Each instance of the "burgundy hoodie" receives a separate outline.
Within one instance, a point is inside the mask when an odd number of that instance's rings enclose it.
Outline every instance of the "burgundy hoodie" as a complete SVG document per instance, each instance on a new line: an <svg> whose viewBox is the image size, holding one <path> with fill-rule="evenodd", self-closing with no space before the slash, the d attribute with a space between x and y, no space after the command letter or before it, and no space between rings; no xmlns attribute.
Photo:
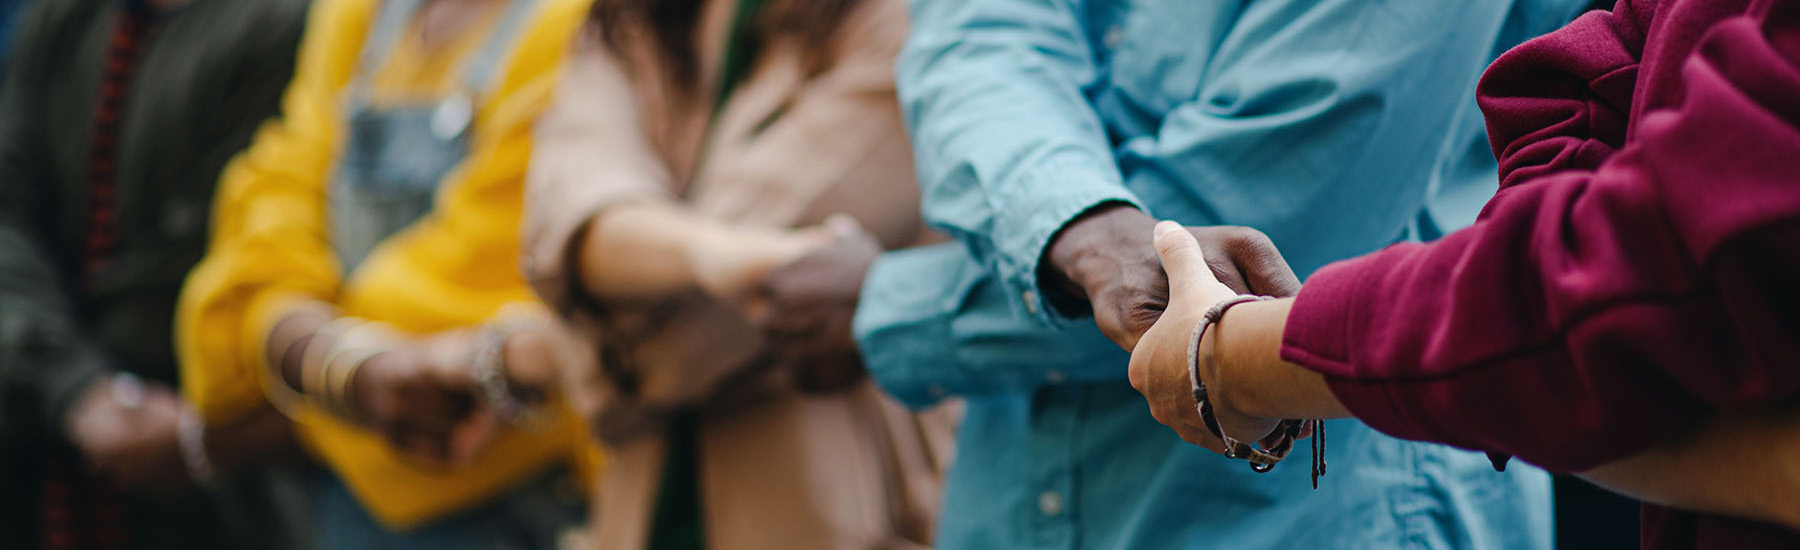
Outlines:
<svg viewBox="0 0 1800 550"><path fill-rule="evenodd" d="M1359 419L1390 435L1509 454L1556 471L1578 471L1644 451L1668 434L1720 409L1768 405L1800 397L1800 0L1624 0L1610 13L1594 12L1501 56L1483 77L1478 92L1500 168L1501 188L1474 226L1433 243L1396 245L1377 253L1328 266L1309 278L1288 319L1282 356L1326 375L1334 393ZM1646 506L1645 548L1800 548L1800 534L1771 525Z"/></svg>

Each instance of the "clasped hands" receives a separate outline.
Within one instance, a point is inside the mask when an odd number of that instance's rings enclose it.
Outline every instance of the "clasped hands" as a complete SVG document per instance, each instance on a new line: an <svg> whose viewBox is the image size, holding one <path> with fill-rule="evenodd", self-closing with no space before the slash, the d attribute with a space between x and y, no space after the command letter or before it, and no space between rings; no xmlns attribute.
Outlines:
<svg viewBox="0 0 1800 550"><path fill-rule="evenodd" d="M1250 228L1221 226L1183 228L1171 221L1160 224L1132 206L1122 204L1100 206L1071 223L1054 239L1046 253L1043 279L1073 298L1085 298L1102 333L1132 354L1129 375L1132 386L1145 396L1153 416L1188 442L1221 453L1224 444L1207 429L1196 409L1188 374L1188 339L1207 309L1225 299L1245 293L1282 297L1296 295L1301 287L1296 276L1267 237ZM1280 421L1247 413L1233 400L1232 378L1221 378L1207 351L1220 327L1213 327L1200 347L1200 372L1221 430L1243 441L1265 440Z"/></svg>
<svg viewBox="0 0 1800 550"><path fill-rule="evenodd" d="M503 421L482 389L475 365L486 348L510 402L534 406L547 403L560 373L569 363L585 361L575 339L549 320L546 312L521 304L504 308L487 327L466 327L425 334L407 334L385 324L338 316L334 308L315 302L291 311L272 331L265 350L270 364L279 366L279 386L266 386L271 402L291 416L305 413L291 407L301 398L379 435L403 454L430 464L465 464L490 445L498 435Z"/></svg>
<svg viewBox="0 0 1800 550"><path fill-rule="evenodd" d="M714 298L735 305L763 332L766 351L778 357L780 364L791 370L796 387L807 392L829 392L849 388L864 378L865 373L851 327L863 279L883 247L849 215L834 215L818 226L791 230L741 230L700 240L692 259L699 287Z"/></svg>

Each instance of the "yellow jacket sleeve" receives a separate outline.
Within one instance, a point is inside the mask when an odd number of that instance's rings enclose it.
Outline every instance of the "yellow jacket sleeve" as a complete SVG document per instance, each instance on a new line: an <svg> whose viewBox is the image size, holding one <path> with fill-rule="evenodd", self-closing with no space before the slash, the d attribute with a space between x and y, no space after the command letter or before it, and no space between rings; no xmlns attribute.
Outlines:
<svg viewBox="0 0 1800 550"><path fill-rule="evenodd" d="M570 41L585 16L588 0L543 0L531 24L519 34L491 96L480 98L467 158L441 184L431 213L378 246L349 277L343 277L329 242L325 194L342 137L342 93L355 68L378 0L320 0L313 6L296 73L285 98L283 117L262 127L252 145L225 169L214 206L212 239L207 256L188 278L177 313L177 335L185 396L211 424L228 422L265 403L260 378L269 372L262 353L271 324L302 299L334 302L347 314L382 321L409 332L426 333L479 324L508 304L533 301L533 295L517 269L523 180L531 149L531 123L548 101ZM317 411L302 409L295 419L303 442L343 480L373 516L392 529L413 526L480 503L558 460L582 463L591 450L573 417L560 407L555 421L544 431L504 433L470 464L453 468L427 466L407 459L374 433Z"/></svg>

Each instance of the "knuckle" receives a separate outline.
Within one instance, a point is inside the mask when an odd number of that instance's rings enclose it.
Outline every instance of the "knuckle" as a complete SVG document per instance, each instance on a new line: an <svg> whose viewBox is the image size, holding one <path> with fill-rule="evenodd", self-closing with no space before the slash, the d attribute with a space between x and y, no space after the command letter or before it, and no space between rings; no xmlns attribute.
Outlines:
<svg viewBox="0 0 1800 550"><path fill-rule="evenodd" d="M1259 241L1266 241L1267 237L1260 231L1247 226L1229 226L1225 228L1227 237L1234 242L1254 244Z"/></svg>

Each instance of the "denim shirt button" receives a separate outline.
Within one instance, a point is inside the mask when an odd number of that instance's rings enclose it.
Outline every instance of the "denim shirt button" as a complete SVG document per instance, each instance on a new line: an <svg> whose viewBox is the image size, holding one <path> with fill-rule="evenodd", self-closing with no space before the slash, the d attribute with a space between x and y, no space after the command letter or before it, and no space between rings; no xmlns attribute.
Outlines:
<svg viewBox="0 0 1800 550"><path fill-rule="evenodd" d="M1057 492L1053 490L1041 492L1038 499L1038 505L1041 513L1046 516L1059 516L1063 509L1063 500L1061 495Z"/></svg>
<svg viewBox="0 0 1800 550"><path fill-rule="evenodd" d="M1031 314L1038 314L1038 309L1037 296L1035 292L1030 290L1022 291L1021 298L1027 311Z"/></svg>

